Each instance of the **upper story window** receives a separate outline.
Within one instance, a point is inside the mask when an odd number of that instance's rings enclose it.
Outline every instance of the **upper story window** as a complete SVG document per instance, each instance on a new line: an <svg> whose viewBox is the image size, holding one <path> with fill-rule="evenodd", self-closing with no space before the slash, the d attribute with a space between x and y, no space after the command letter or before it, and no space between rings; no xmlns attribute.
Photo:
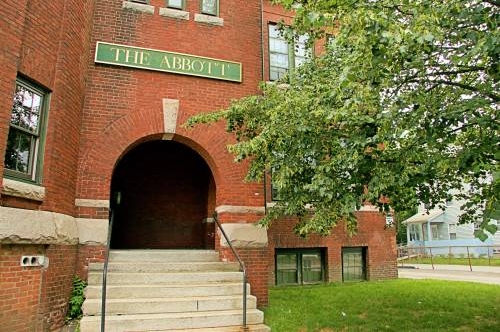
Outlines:
<svg viewBox="0 0 500 332"><path fill-rule="evenodd" d="M5 174L9 176L21 179L36 181L40 181L40 174L44 137L44 127L47 110L47 92L41 88L23 80L19 79L16 83L15 93L13 97L13 104L4 163L5 165Z"/></svg>
<svg viewBox="0 0 500 332"><path fill-rule="evenodd" d="M218 16L219 10L219 1L217 0L201 0L201 13L204 14L209 15Z"/></svg>
<svg viewBox="0 0 500 332"><path fill-rule="evenodd" d="M273 24L269 24L269 50L270 80L272 81L280 79L289 71L301 65L311 55L311 51L307 46L307 35L301 35L295 38L293 43L289 44L278 29L277 25Z"/></svg>
<svg viewBox="0 0 500 332"><path fill-rule="evenodd" d="M184 9L185 4L184 1L185 0L167 0L167 7L169 8L180 9Z"/></svg>

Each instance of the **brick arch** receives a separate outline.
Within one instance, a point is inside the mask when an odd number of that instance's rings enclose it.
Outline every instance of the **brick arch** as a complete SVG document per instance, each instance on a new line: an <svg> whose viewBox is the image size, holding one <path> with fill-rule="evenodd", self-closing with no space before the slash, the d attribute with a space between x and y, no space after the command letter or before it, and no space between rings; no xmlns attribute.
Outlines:
<svg viewBox="0 0 500 332"><path fill-rule="evenodd" d="M159 112L146 112L142 110L131 113L116 120L105 129L99 136L82 154L79 164L79 178L77 184L77 198L83 198L109 200L111 181L114 169L123 156L134 147L142 143L153 140L161 140L165 134L163 126L163 114ZM220 151L208 151L196 140L185 135L174 134L172 140L183 144L191 148L203 158L210 169L215 183L216 192L220 190L221 179L216 160L211 156L225 154L224 146L216 145L210 146L211 150L215 149ZM196 136L196 129L192 132Z"/></svg>

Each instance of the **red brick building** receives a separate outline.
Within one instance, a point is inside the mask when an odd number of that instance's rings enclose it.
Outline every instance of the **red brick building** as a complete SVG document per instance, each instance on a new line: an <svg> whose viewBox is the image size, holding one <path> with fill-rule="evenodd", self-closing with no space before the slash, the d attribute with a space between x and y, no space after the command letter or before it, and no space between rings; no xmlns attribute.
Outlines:
<svg viewBox="0 0 500 332"><path fill-rule="evenodd" d="M258 93L258 82L276 79L307 57L307 50L287 46L272 27L281 20L289 22L290 14L261 0L177 1L156 0L136 1L111 0L103 1L86 0L22 1L4 0L0 6L0 123L0 190L0 331L53 331L63 324L74 274L85 278L88 262L103 260L110 208L114 211L111 248L202 248L219 250L222 259L233 259L220 240L211 220L215 212L247 265L252 291L262 306L266 306L268 285L356 279L381 279L397 277L394 230L385 228L385 216L368 209L359 213L359 233L350 238L339 224L328 237L312 236L305 241L292 233L293 219L275 222L268 231L254 226L272 199L262 183L244 183L246 164L236 164L225 147L235 139L225 132L223 123L186 129L181 126L191 115L226 108L232 99ZM29 266L22 265L22 256L49 258Z"/></svg>

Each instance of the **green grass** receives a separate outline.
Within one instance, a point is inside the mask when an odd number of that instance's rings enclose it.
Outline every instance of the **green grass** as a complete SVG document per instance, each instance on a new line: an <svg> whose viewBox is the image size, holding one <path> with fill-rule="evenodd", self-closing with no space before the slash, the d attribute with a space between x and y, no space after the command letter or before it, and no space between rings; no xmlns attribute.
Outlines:
<svg viewBox="0 0 500 332"><path fill-rule="evenodd" d="M446 257L433 257L432 262L435 264L440 264L463 265L469 265L469 261L467 258L455 257L450 258ZM470 261L472 266L500 266L500 258L493 258L489 260L488 258L471 258ZM404 264L418 263L421 264L431 264L431 261L430 257L419 257L418 260L415 256L411 258L399 261L399 264L403 263Z"/></svg>
<svg viewBox="0 0 500 332"><path fill-rule="evenodd" d="M409 280L402 279L388 281L336 284L296 287L278 287L270 289L270 305L265 311L265 323L271 327L273 332L284 332L385 331L500 331L500 286L474 283L427 280Z"/></svg>

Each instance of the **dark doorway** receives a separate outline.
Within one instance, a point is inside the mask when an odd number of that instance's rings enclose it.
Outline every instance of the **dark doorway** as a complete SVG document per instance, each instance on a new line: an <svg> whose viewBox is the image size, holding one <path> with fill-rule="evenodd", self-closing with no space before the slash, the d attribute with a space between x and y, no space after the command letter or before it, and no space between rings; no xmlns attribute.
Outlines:
<svg viewBox="0 0 500 332"><path fill-rule="evenodd" d="M205 161L194 151L185 145L172 141L151 141L139 145L127 153L118 164L114 172L111 186L112 206L114 213L114 224L112 232L111 247L117 249L162 248L213 248L213 230L208 229L209 224L204 222L214 207L214 198L215 186L211 172Z"/></svg>

